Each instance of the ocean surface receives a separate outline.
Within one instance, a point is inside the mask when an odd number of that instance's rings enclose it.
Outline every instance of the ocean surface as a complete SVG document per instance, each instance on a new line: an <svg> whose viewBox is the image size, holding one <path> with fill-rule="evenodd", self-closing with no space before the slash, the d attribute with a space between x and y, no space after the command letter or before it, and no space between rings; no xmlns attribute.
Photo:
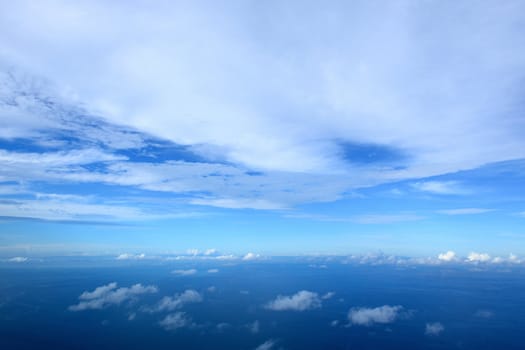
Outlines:
<svg viewBox="0 0 525 350"><path fill-rule="evenodd" d="M525 268L509 266L421 265L410 266L345 264L337 262L318 262L305 259L276 259L252 262L182 261L140 261L134 262L90 259L58 258L54 260L0 265L0 349L263 349L525 349ZM198 292L198 300L175 303L168 309L159 306L162 298L167 296L176 299L187 290ZM109 301L94 308L76 310L70 306L96 299L97 293L107 297ZM137 283L151 291L124 296L127 289L116 292L120 288L130 288ZM365 310L362 315L369 318L359 324L349 316L350 310ZM289 303L281 309L268 307L280 294ZM299 297L291 298L301 291L308 291L311 303L302 304ZM168 327L162 321L175 314L183 320ZM97 287L107 286L114 282L118 285L109 292L94 292ZM383 305L395 311L393 315L377 315Z"/></svg>

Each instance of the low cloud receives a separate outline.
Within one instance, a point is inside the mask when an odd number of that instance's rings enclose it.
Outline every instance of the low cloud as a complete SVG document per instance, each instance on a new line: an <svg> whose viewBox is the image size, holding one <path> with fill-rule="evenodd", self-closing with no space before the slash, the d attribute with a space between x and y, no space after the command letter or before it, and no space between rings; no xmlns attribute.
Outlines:
<svg viewBox="0 0 525 350"><path fill-rule="evenodd" d="M291 296L284 296L280 295L274 300L267 303L265 307L268 309L276 311L284 311L288 310L295 311L303 311L322 307L321 306L321 300L317 293L312 292L303 290Z"/></svg>
<svg viewBox="0 0 525 350"><path fill-rule="evenodd" d="M12 262L17 263L27 262L29 259L26 257L15 257L8 259L8 262Z"/></svg>
<svg viewBox="0 0 525 350"><path fill-rule="evenodd" d="M241 259L246 261L255 260L259 258L260 258L260 256L259 254L255 254L251 252L248 253Z"/></svg>
<svg viewBox="0 0 525 350"><path fill-rule="evenodd" d="M144 257L146 257L144 253L133 255L135 254L131 254L123 253L125 254L121 254L116 257L116 260L141 260L146 258Z"/></svg>
<svg viewBox="0 0 525 350"><path fill-rule="evenodd" d="M270 350L275 348L276 343L275 341L270 339L271 340L268 340L262 344L258 346L255 350Z"/></svg>
<svg viewBox="0 0 525 350"><path fill-rule="evenodd" d="M468 255L467 260L469 262L487 262L491 260L491 258L489 254L483 253L472 252Z"/></svg>
<svg viewBox="0 0 525 350"><path fill-rule="evenodd" d="M202 302L203 298L202 298L201 294L194 290L189 289L180 294L177 294L171 297L167 296L163 297L158 304L152 311L160 312L167 311L172 311L180 308L184 306L185 304Z"/></svg>
<svg viewBox="0 0 525 350"><path fill-rule="evenodd" d="M375 323L385 324L394 322L399 316L399 314L403 309L403 307L398 305L394 306L384 305L384 306L373 308L352 308L348 314L348 318L351 324L366 326L370 326Z"/></svg>
<svg viewBox="0 0 525 350"><path fill-rule="evenodd" d="M247 327L252 334L256 334L259 333L260 329L260 324L258 320L257 320L252 323L247 325Z"/></svg>
<svg viewBox="0 0 525 350"><path fill-rule="evenodd" d="M177 312L172 314L167 315L164 319L159 322L159 325L163 328L168 331L173 331L181 328L194 327L195 325L190 318L186 316L186 313L182 312Z"/></svg>
<svg viewBox="0 0 525 350"><path fill-rule="evenodd" d="M326 293L322 296L321 297L322 300L327 300L332 298L335 294L335 292L328 292Z"/></svg>
<svg viewBox="0 0 525 350"><path fill-rule="evenodd" d="M144 286L141 284L136 284L130 287L117 288L117 282L113 282L106 285L98 287L93 292L83 292L79 297L80 302L78 304L70 306L68 309L71 311L80 311L92 309L102 309L114 305L119 305L126 301L133 299L142 294L154 293L158 293L158 288L152 285Z"/></svg>
<svg viewBox="0 0 525 350"><path fill-rule="evenodd" d="M195 269L189 269L185 270L174 270L170 273L175 274L181 276L186 276L193 275L197 273L197 270Z"/></svg>
<svg viewBox="0 0 525 350"><path fill-rule="evenodd" d="M444 327L441 323L437 322L433 323L427 323L425 329L425 334L428 335L432 336L436 336L443 332L444 331Z"/></svg>
<svg viewBox="0 0 525 350"><path fill-rule="evenodd" d="M488 310L477 310L475 314L473 315L476 317L487 319L491 318L494 315L492 311Z"/></svg>
<svg viewBox="0 0 525 350"><path fill-rule="evenodd" d="M442 253L438 255L438 260L448 262L456 260L456 253L452 251L447 251L446 253Z"/></svg>

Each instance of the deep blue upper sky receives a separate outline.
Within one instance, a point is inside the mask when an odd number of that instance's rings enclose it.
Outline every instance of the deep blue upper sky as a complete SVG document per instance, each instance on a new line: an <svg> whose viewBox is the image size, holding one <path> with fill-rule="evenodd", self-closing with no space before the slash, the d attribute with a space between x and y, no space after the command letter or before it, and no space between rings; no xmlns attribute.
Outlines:
<svg viewBox="0 0 525 350"><path fill-rule="evenodd" d="M525 4L520 1L495 2L413 1L382 3L364 1L320 3L297 1L205 1L189 2L19 1L0 3L0 255L7 257L58 254L160 254L215 247L223 252L274 254L356 254L381 251L399 255L434 256L451 250L448 261L457 257L491 261L525 254L525 180L525 122L523 102L525 70Z"/></svg>

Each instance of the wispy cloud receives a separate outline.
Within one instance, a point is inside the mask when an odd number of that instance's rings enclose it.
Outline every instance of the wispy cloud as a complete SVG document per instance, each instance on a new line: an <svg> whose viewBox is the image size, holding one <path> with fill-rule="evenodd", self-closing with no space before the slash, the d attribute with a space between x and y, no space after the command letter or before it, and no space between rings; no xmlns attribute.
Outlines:
<svg viewBox="0 0 525 350"><path fill-rule="evenodd" d="M412 184L412 187L417 190L423 192L427 192L432 194L445 195L460 195L469 193L459 182L455 181L425 181L423 182L417 182Z"/></svg>
<svg viewBox="0 0 525 350"><path fill-rule="evenodd" d="M271 350L275 348L276 343L275 341L270 339L271 340L268 340L263 343L255 348L255 350Z"/></svg>
<svg viewBox="0 0 525 350"><path fill-rule="evenodd" d="M451 215L462 215L481 214L486 213L494 211L494 209L480 208L459 208L457 209L453 209L439 210L436 212L440 214Z"/></svg>

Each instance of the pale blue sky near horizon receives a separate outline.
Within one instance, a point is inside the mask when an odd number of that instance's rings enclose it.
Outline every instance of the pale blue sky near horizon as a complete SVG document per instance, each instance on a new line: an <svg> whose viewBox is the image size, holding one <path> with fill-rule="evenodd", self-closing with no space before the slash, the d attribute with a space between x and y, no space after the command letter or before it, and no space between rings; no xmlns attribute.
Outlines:
<svg viewBox="0 0 525 350"><path fill-rule="evenodd" d="M525 3L518 1L499 2L409 1L389 2L357 1L304 2L210 1L143 2L63 1L1 1L0 6L0 255L5 257L86 254L167 254L215 248L224 253L280 255L385 253L412 256L433 256L451 250L462 256L481 251L492 256L525 255L525 41Z"/></svg>

